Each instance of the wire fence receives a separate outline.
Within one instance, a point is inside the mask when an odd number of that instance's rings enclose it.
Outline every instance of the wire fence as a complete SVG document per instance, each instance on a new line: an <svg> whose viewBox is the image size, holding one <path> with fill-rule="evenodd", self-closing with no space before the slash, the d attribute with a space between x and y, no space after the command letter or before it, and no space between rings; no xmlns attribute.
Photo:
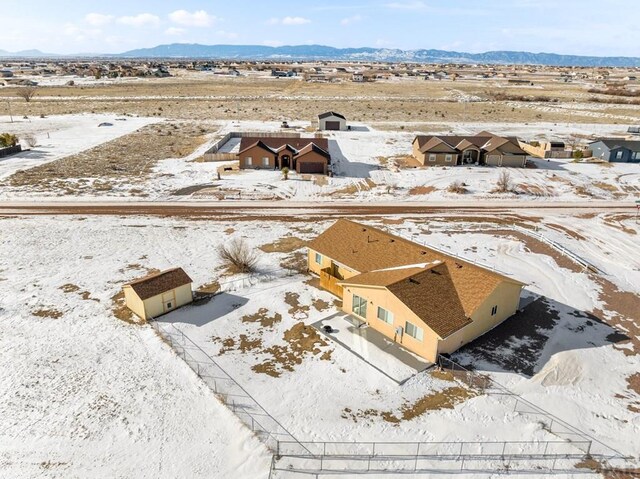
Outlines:
<svg viewBox="0 0 640 479"><path fill-rule="evenodd" d="M151 325L156 331L197 375L238 418L271 450L275 452L278 448L279 441L284 440L294 443L298 442L281 423L270 415L251 395L208 354L172 323L160 323L156 321L150 321Z"/></svg>

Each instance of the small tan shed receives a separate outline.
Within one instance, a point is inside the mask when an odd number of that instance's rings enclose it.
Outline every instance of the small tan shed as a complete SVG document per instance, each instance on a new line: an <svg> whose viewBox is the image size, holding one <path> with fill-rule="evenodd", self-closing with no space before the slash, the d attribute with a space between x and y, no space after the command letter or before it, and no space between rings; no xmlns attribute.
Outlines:
<svg viewBox="0 0 640 479"><path fill-rule="evenodd" d="M131 282L123 286L125 301L126 306L142 319L146 320L160 316L193 301L192 286L192 280L182 268L174 268L147 276Z"/></svg>

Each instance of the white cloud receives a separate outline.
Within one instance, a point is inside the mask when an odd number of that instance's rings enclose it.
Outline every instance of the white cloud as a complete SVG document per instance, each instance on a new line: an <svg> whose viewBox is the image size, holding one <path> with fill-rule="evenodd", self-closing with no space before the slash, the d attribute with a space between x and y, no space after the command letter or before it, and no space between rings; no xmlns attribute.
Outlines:
<svg viewBox="0 0 640 479"><path fill-rule="evenodd" d="M416 0L417 1L400 2L396 2L388 3L384 6L394 9L409 10L419 10L426 9L427 5L422 1Z"/></svg>
<svg viewBox="0 0 640 479"><path fill-rule="evenodd" d="M346 26L359 22L363 19L360 15L354 15L354 16L343 18L340 22L341 25Z"/></svg>
<svg viewBox="0 0 640 479"><path fill-rule="evenodd" d="M110 23L114 20L114 15L108 15L97 13L90 13L85 15L84 19L86 23L92 26L102 26L106 25Z"/></svg>
<svg viewBox="0 0 640 479"><path fill-rule="evenodd" d="M287 16L283 18L272 18L267 21L268 24L273 25L279 24L286 25L301 25L311 23L311 20L303 17L295 17Z"/></svg>
<svg viewBox="0 0 640 479"><path fill-rule="evenodd" d="M119 17L117 20L118 23L134 27L157 26L160 24L160 19L158 16L148 13L143 13L133 16L127 16Z"/></svg>
<svg viewBox="0 0 640 479"><path fill-rule="evenodd" d="M177 36L181 35L185 33L185 29L176 27L170 27L166 29L164 33L168 35Z"/></svg>
<svg viewBox="0 0 640 479"><path fill-rule="evenodd" d="M207 13L206 11L202 10L191 12L184 10L178 10L169 14L169 19L174 23L185 26L198 27L210 27L217 19L216 17Z"/></svg>

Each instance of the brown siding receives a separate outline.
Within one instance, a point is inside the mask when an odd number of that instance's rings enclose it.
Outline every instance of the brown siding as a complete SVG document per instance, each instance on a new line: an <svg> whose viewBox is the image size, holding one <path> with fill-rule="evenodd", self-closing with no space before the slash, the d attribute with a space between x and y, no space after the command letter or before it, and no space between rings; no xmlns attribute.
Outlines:
<svg viewBox="0 0 640 479"><path fill-rule="evenodd" d="M254 147L246 150L239 154L239 167L242 169L275 169L276 161L275 159L276 155L257 146ZM262 159L265 157L269 157L269 162L268 166L263 165ZM247 156L252 158L252 165L248 166L246 163Z"/></svg>

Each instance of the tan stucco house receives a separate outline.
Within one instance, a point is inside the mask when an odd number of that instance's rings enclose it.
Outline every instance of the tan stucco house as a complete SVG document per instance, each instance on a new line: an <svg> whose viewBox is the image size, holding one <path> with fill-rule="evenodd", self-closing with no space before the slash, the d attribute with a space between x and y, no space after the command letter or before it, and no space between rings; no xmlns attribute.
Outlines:
<svg viewBox="0 0 640 479"><path fill-rule="evenodd" d="M518 310L523 283L503 274L434 250L369 226L342 219L308 244L308 270L320 277L320 285L342 299L342 309L427 360L435 363L439 354L451 353L490 330L514 314Z"/></svg>
<svg viewBox="0 0 640 479"><path fill-rule="evenodd" d="M147 276L131 282L123 286L125 301L126 306L142 319L147 320L160 316L193 301L192 288L192 281L182 268L174 268Z"/></svg>
<svg viewBox="0 0 640 479"><path fill-rule="evenodd" d="M262 138L252 137L243 137L240 144L238 156L240 169L275 169L280 170L284 168L294 170L298 173L315 174L328 174L331 161L331 156L329 152L328 142L327 138L294 138L266 137Z"/></svg>
<svg viewBox="0 0 640 479"><path fill-rule="evenodd" d="M420 135L416 136L412 144L413 155L419 163L425 166L438 166L487 165L494 166L525 167L528 154L520 146L516 137L501 137L488 132L484 131L472 136L435 135L437 136Z"/></svg>

